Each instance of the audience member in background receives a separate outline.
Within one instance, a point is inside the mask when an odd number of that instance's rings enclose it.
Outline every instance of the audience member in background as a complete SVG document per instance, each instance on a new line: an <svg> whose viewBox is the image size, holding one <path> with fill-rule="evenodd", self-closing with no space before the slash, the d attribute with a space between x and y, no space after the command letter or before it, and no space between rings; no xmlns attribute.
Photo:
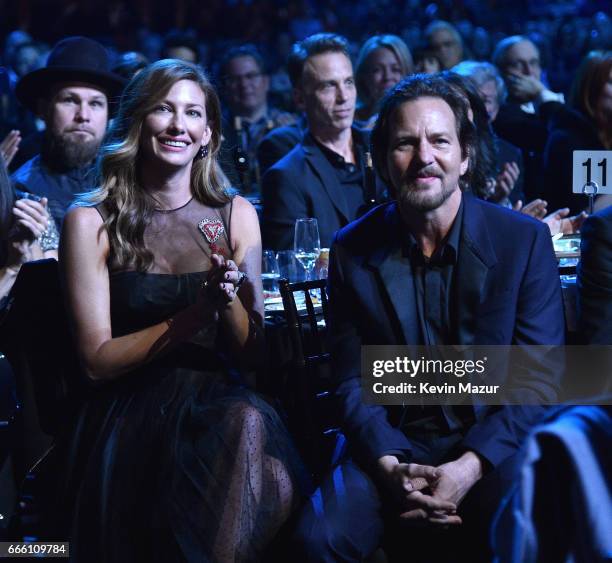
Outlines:
<svg viewBox="0 0 612 563"><path fill-rule="evenodd" d="M355 114L355 124L361 128L370 129L374 125L378 111L379 104L385 93L402 79L413 72L414 67L411 54L405 42L399 37L395 35L378 35L370 38L364 43L358 55L355 70L355 75L358 97L357 108Z"/></svg>
<svg viewBox="0 0 612 563"><path fill-rule="evenodd" d="M178 31L172 31L164 37L161 54L163 58L170 58L182 60L195 64L199 61L197 39L194 33Z"/></svg>
<svg viewBox="0 0 612 563"><path fill-rule="evenodd" d="M86 375L98 383L82 405L68 445L59 496L58 522L68 527L57 535L71 540L71 556L76 561L266 561L263 551L299 502L299 462L283 424L272 408L249 387L249 374L263 359L263 295L261 283L261 241L256 211L247 200L227 194L216 163L221 137L221 109L215 90L198 65L167 59L153 63L129 82L100 163L100 187L66 215L60 259L77 348Z"/></svg>
<svg viewBox="0 0 612 563"><path fill-rule="evenodd" d="M539 50L531 40L522 36L513 36L504 39L497 44L493 54L493 61L503 75L508 92L507 100L500 108L492 126L498 135L521 149L525 166L524 191L528 200L542 196L542 157L548 137L549 120L553 114L563 108L564 99L562 94L557 94L549 90L542 81L542 70Z"/></svg>
<svg viewBox="0 0 612 563"><path fill-rule="evenodd" d="M441 65L441 70L448 70L462 61L465 57L465 49L461 36L455 27L446 21L436 20L427 27L424 34L428 48L435 54Z"/></svg>
<svg viewBox="0 0 612 563"><path fill-rule="evenodd" d="M495 183L490 185L490 195L488 199L498 202L508 202L513 205L519 201L524 201L524 195L522 190L523 180L523 170L522 155L520 149L496 135L491 130L490 124L495 118L506 94L503 81L496 68L488 62L463 61L450 70L455 73L469 80L482 100L486 113L486 126L480 111L475 112L475 122L478 134L483 130L487 139L494 144L495 160ZM474 111L476 107L481 110L480 104L471 104ZM474 91L469 87L468 95L473 95Z"/></svg>
<svg viewBox="0 0 612 563"><path fill-rule="evenodd" d="M383 191L380 185L369 185L368 178L373 177L365 173L366 159L365 153L369 150L367 135L353 126L356 98L356 86L346 38L333 34L318 34L309 37L295 45L287 63L297 106L304 109L309 129L302 142L266 172L262 180L263 210L263 233L264 247L274 249L290 249L293 245L295 219L311 217L318 219L321 247L329 247L335 232L364 212L370 199L381 201Z"/></svg>
<svg viewBox="0 0 612 563"><path fill-rule="evenodd" d="M612 51L593 51L586 56L576 73L566 111L559 112L553 117L551 130L544 154L544 197L552 207L568 207L571 213L578 213L586 207L588 200L584 195L572 193L573 159L573 150L612 150ZM598 203L610 205L611 197L603 195ZM608 169L608 179L612 175Z"/></svg>
<svg viewBox="0 0 612 563"><path fill-rule="evenodd" d="M25 198L25 194L15 194L11 185L4 162L0 156L0 314L4 311L9 293L23 263L44 258L57 258L57 250L59 242L59 235L53 221L47 210L47 202L45 198L38 200Z"/></svg>
<svg viewBox="0 0 612 563"><path fill-rule="evenodd" d="M43 125L36 119L36 114L18 102L15 92L16 84L23 76L37 68L42 60L42 48L36 43L29 41L17 45L10 51L9 66L5 68L0 67L0 136L4 137L0 150L10 171L15 170L35 154L39 152L42 136L39 130ZM21 149L17 155L17 148Z"/></svg>
<svg viewBox="0 0 612 563"><path fill-rule="evenodd" d="M82 37L69 37L56 44L51 53L46 66L24 76L18 84L16 93L23 105L36 112L44 119L46 126L41 153L24 164L13 174L12 179L18 189L47 198L50 212L60 228L65 213L77 194L88 191L94 187L94 180L91 168L106 131L110 101L120 94L125 83L123 79L111 72L109 55L104 47L95 41Z"/></svg>
<svg viewBox="0 0 612 563"><path fill-rule="evenodd" d="M593 215L586 220L581 229L581 256L579 265L577 269L578 275L578 335L585 344L612 345L612 205L605 209Z"/></svg>
<svg viewBox="0 0 612 563"><path fill-rule="evenodd" d="M149 64L149 60L141 52L131 51L120 54L116 60L112 71L126 80L129 80Z"/></svg>
<svg viewBox="0 0 612 563"><path fill-rule="evenodd" d="M268 98L270 82L264 59L260 52L253 45L244 45L229 50L219 65L219 76L223 91L225 105L223 131L224 138L221 157L221 166L234 187L247 194L258 190L260 185L260 173L257 163L256 152L259 144L266 134L277 127L291 124L296 121L295 115L280 110L269 105Z"/></svg>
<svg viewBox="0 0 612 563"><path fill-rule="evenodd" d="M39 66L41 57L43 51L40 45L34 42L29 35L23 32L14 32L7 37L4 55L5 61L5 66L0 68L0 136L4 136L12 129L19 130L24 137L37 131L35 115L22 106L18 101L15 95L16 84L24 75L34 70Z"/></svg>
<svg viewBox="0 0 612 563"><path fill-rule="evenodd" d="M415 73L434 74L441 71L442 68L439 60L432 50L425 48L418 48L413 50L413 54Z"/></svg>

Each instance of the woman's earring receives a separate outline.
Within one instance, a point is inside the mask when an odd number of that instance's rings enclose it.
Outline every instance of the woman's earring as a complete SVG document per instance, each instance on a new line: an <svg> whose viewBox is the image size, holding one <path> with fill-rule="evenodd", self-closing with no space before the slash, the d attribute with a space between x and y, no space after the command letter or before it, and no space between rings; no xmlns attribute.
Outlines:
<svg viewBox="0 0 612 563"><path fill-rule="evenodd" d="M208 155L209 151L208 146L201 146L197 154L197 158L199 159L203 159L204 158Z"/></svg>

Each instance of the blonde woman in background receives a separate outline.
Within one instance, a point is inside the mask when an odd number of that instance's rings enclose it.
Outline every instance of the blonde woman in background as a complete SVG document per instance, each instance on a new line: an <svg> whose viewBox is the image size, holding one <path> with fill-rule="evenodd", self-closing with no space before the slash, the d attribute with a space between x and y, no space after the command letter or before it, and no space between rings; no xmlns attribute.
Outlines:
<svg viewBox="0 0 612 563"><path fill-rule="evenodd" d="M355 123L360 127L367 129L372 128L376 120L379 104L385 93L407 75L413 72L413 61L410 51L404 41L396 35L378 35L370 38L363 45L357 58L355 73L358 96L358 102L355 117Z"/></svg>

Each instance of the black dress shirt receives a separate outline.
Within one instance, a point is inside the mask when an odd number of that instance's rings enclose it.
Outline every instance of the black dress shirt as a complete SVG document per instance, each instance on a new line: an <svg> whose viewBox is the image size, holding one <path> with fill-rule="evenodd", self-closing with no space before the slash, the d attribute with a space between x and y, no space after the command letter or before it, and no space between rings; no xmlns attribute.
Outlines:
<svg viewBox="0 0 612 563"><path fill-rule="evenodd" d="M344 157L327 147L316 141L319 147L332 166L343 189L348 206L349 214L348 219L351 221L359 217L363 212L364 206L366 202L365 193L365 153L367 149L359 135L353 134L354 152L356 163L347 162Z"/></svg>
<svg viewBox="0 0 612 563"><path fill-rule="evenodd" d="M420 340L417 344L429 346L453 344L457 342L456 327L456 306L453 296L454 279L459 252L464 209L462 200L454 222L446 238L430 258L424 256L414 237L410 234L407 243L407 250L413 274L416 310L420 332ZM424 406L422 410L413 408L406 409L403 423L411 427L434 432L453 431L460 429L462 425L459 413L452 407L444 406L440 408L433 406Z"/></svg>
<svg viewBox="0 0 612 563"><path fill-rule="evenodd" d="M409 234L408 253L413 273L415 290L415 298L421 334L421 344L428 345L442 345L455 343L456 339L452 333L452 329L456 324L453 313L452 294L453 279L458 257L463 215L463 203L462 201L454 222L446 238L441 245L429 259L425 257L413 236Z"/></svg>

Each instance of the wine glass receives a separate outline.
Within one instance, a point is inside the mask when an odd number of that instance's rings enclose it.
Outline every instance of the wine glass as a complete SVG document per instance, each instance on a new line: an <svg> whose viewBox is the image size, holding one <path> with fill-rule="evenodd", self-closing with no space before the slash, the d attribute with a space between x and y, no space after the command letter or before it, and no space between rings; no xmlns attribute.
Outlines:
<svg viewBox="0 0 612 563"><path fill-rule="evenodd" d="M311 280L314 267L317 259L320 253L320 240L317 219L313 218L301 218L296 220L295 224L294 241L294 250L296 259L300 262L306 273L306 281Z"/></svg>

